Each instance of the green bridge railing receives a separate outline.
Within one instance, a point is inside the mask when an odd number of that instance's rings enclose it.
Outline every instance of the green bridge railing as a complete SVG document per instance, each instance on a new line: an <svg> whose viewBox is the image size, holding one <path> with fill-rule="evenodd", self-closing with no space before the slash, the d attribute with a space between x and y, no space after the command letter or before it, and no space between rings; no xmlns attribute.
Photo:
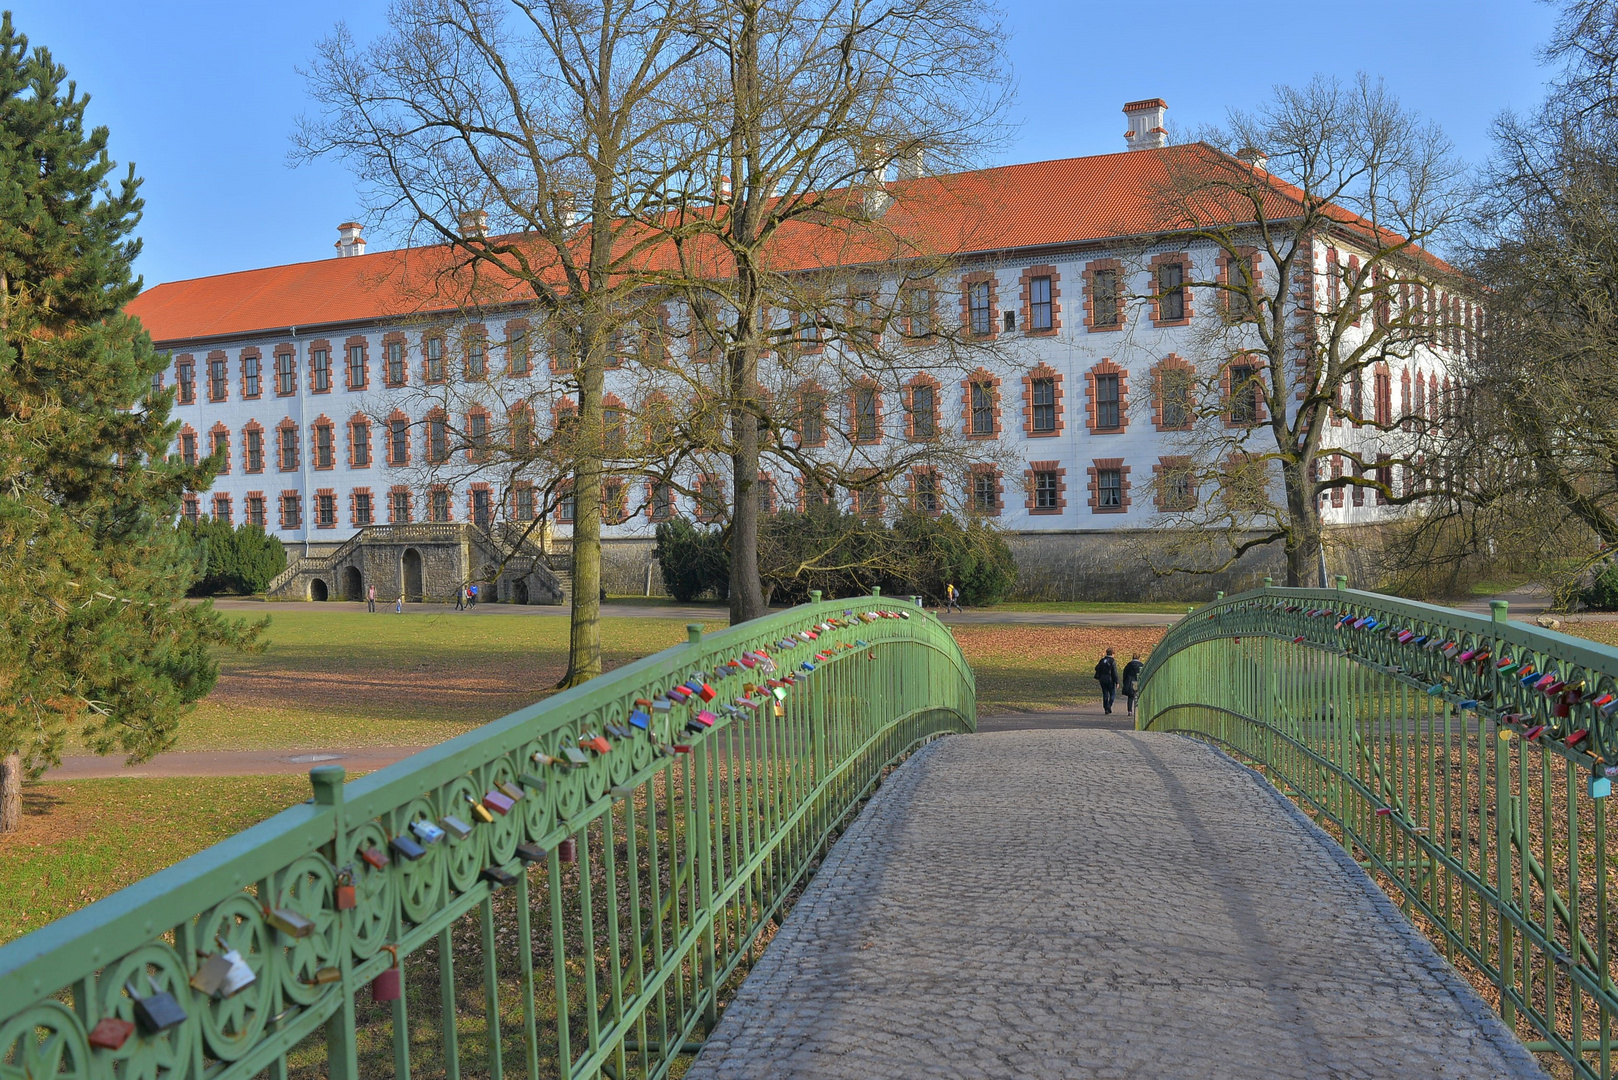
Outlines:
<svg viewBox="0 0 1618 1080"><path fill-rule="evenodd" d="M1444 947L1451 962L1468 970L1532 1051L1561 1057L1560 1073L1605 1080L1613 1076L1613 1022L1618 1000L1611 969L1606 763L1618 760L1618 652L1586 640L1507 621L1504 603L1495 604L1492 618L1341 588L1332 590L1266 588L1222 599L1193 612L1168 632L1144 670L1137 724L1144 729L1185 733L1214 741L1255 765L1349 850L1399 900L1406 915Z"/></svg>
<svg viewBox="0 0 1618 1080"><path fill-rule="evenodd" d="M975 729L975 679L949 632L930 614L879 597L802 606L671 648L351 783L333 766L312 771L313 799L0 949L0 1077L193 1079L385 1075L660 1078L693 1052L834 831L893 763L932 737Z"/></svg>

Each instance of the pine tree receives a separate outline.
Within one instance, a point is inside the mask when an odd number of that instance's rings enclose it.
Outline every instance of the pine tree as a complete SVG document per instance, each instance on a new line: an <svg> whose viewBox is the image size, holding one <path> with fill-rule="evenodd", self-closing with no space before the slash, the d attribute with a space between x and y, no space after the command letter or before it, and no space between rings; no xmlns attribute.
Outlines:
<svg viewBox="0 0 1618 1080"><path fill-rule="evenodd" d="M0 20L0 761L0 833L19 823L21 778L57 762L70 733L95 753L123 752L133 763L171 746L180 718L217 680L212 645L252 648L263 625L248 627L181 599L199 570L195 551L172 526L183 493L208 486L213 468L167 460L176 427L168 419L170 396L154 391L154 378L167 366L141 325L121 310L142 287L131 268L141 244L133 235L143 206L133 165L114 183L106 128L85 129L87 100L43 48L31 49L6 12Z"/></svg>

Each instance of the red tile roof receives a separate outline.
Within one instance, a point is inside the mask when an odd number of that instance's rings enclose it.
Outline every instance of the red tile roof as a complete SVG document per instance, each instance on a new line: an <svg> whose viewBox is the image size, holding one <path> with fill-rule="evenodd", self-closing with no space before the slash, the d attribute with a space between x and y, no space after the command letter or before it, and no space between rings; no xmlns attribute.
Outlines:
<svg viewBox="0 0 1618 1080"><path fill-rule="evenodd" d="M805 268L830 262L873 263L903 250L952 255L1080 243L1161 232L1174 228L1164 217L1158 192L1174 163L1207 150L1202 146L1183 146L1006 166L908 181L892 186L898 199L880 222L885 242L850 240L809 225L783 231L779 260ZM455 309L432 285L436 272L454 262L451 247L426 246L344 258L334 258L162 284L145 291L130 306L157 342L170 343L298 327L369 321ZM486 302L521 301L527 294L519 283L485 297ZM1278 186L1272 218L1286 217L1293 192Z"/></svg>

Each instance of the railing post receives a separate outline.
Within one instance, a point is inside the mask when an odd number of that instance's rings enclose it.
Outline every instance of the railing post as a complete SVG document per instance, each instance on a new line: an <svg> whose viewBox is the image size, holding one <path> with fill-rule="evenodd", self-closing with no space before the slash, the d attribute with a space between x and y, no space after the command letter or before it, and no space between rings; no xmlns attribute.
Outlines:
<svg viewBox="0 0 1618 1080"><path fill-rule="evenodd" d="M1345 591L1348 586L1348 577L1340 574L1335 576L1335 588L1339 591Z"/></svg>
<svg viewBox="0 0 1618 1080"><path fill-rule="evenodd" d="M334 1080L358 1080L359 1074L357 1059L356 1021L351 951L345 948L341 952L342 991L338 1007L325 1022L329 1076ZM342 766L322 765L309 770L315 805L332 808L333 814L333 863L341 862L346 845L343 799L346 771Z"/></svg>
<svg viewBox="0 0 1618 1080"><path fill-rule="evenodd" d="M1498 626L1505 626L1508 622L1508 602L1504 600L1492 600L1490 603L1492 622Z"/></svg>
<svg viewBox="0 0 1618 1080"><path fill-rule="evenodd" d="M703 637L703 629L701 624L687 624L688 639L688 643L692 645L700 645Z"/></svg>
<svg viewBox="0 0 1618 1080"><path fill-rule="evenodd" d="M1215 601L1223 600L1225 594L1223 590L1221 590L1216 592Z"/></svg>
<svg viewBox="0 0 1618 1080"><path fill-rule="evenodd" d="M871 595L874 598L880 598L881 594L881 590L880 586L872 586Z"/></svg>
<svg viewBox="0 0 1618 1080"><path fill-rule="evenodd" d="M822 601L822 590L817 589L809 590L809 602L816 605Z"/></svg>
<svg viewBox="0 0 1618 1080"><path fill-rule="evenodd" d="M1274 584L1273 576L1267 575L1264 579L1264 583L1263 588L1268 589L1273 588Z"/></svg>

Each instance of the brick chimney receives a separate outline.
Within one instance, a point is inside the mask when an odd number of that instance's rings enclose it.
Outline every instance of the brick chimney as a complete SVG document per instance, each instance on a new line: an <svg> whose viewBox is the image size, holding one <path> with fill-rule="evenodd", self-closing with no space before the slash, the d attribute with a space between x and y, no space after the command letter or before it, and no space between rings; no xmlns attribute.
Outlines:
<svg viewBox="0 0 1618 1080"><path fill-rule="evenodd" d="M348 222L338 225L339 239L335 244L339 258L364 255L366 244L362 234L363 227L360 223L352 222Z"/></svg>
<svg viewBox="0 0 1618 1080"><path fill-rule="evenodd" d="M1166 102L1159 98L1125 103L1123 110L1131 125L1124 136L1130 150L1159 149L1168 145L1168 139L1165 127Z"/></svg>

